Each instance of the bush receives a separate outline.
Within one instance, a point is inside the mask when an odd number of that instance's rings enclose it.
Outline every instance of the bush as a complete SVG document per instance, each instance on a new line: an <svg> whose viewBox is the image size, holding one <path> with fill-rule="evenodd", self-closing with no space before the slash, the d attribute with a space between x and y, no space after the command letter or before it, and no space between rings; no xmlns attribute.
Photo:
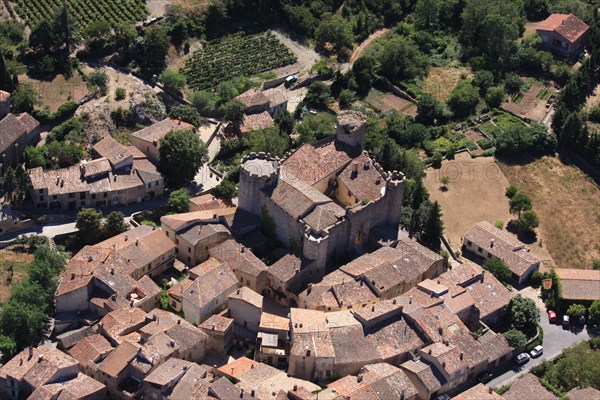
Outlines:
<svg viewBox="0 0 600 400"><path fill-rule="evenodd" d="M87 78L87 84L92 90L97 89L101 95L106 95L109 78L105 71L99 69L95 69Z"/></svg>
<svg viewBox="0 0 600 400"><path fill-rule="evenodd" d="M224 180L212 190L212 194L216 197L222 199L230 201L238 195L238 190L237 185L233 182L228 180Z"/></svg>
<svg viewBox="0 0 600 400"><path fill-rule="evenodd" d="M505 282L509 280L511 276L511 272L502 260L498 259L492 259L484 261L483 268L493 274L499 281Z"/></svg>
<svg viewBox="0 0 600 400"><path fill-rule="evenodd" d="M115 100L118 101L124 100L126 97L126 91L124 88L120 87L115 90Z"/></svg>
<svg viewBox="0 0 600 400"><path fill-rule="evenodd" d="M170 70L166 70L161 73L158 79L160 83L162 83L165 90L169 92L177 93L186 86L186 80L185 76L174 71Z"/></svg>
<svg viewBox="0 0 600 400"><path fill-rule="evenodd" d="M525 334L519 330L514 328L511 328L503 334L505 338L508 342L510 346L516 349L525 346L528 340Z"/></svg>
<svg viewBox="0 0 600 400"><path fill-rule="evenodd" d="M504 222L500 220L497 220L494 225L495 225L495 227L501 230L504 229Z"/></svg>
<svg viewBox="0 0 600 400"><path fill-rule="evenodd" d="M512 199L518 192L519 191L517 186L515 185L510 185L506 190L505 195L510 199Z"/></svg>
<svg viewBox="0 0 600 400"><path fill-rule="evenodd" d="M542 272L536 271L530 276L529 281L531 285L531 286L536 288L540 286L543 278Z"/></svg>
<svg viewBox="0 0 600 400"><path fill-rule="evenodd" d="M518 92L524 84L523 80L517 75L513 73L508 73L504 81L504 85L507 92L511 94Z"/></svg>
<svg viewBox="0 0 600 400"><path fill-rule="evenodd" d="M571 316L576 318L586 314L586 308L581 304L576 304L576 303L570 305L567 311L567 314Z"/></svg>
<svg viewBox="0 0 600 400"><path fill-rule="evenodd" d="M588 115L588 119L593 122L598 123L600 123L600 106L595 106L589 111Z"/></svg>
<svg viewBox="0 0 600 400"><path fill-rule="evenodd" d="M481 140L477 143L481 149L486 150L491 148L494 146L494 142L491 140L486 138Z"/></svg>

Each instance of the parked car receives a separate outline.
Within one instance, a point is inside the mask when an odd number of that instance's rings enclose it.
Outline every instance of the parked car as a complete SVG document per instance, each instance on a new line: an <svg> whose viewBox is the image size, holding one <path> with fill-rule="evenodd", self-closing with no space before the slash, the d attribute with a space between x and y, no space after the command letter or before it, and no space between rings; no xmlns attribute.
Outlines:
<svg viewBox="0 0 600 400"><path fill-rule="evenodd" d="M568 315L564 315L563 318L563 326L568 326L570 323L570 319Z"/></svg>
<svg viewBox="0 0 600 400"><path fill-rule="evenodd" d="M526 363L530 360L530 356L526 353L521 353L516 356L516 359L515 359L518 365L522 365Z"/></svg>
<svg viewBox="0 0 600 400"><path fill-rule="evenodd" d="M530 353L531 357L534 358L538 357L543 354L543 347L540 345L536 346L530 351Z"/></svg>
<svg viewBox="0 0 600 400"><path fill-rule="evenodd" d="M548 313L549 318L549 322L551 323L555 323L556 321L556 312L551 310Z"/></svg>
<svg viewBox="0 0 600 400"><path fill-rule="evenodd" d="M486 383L492 380L493 376L493 374L489 372L484 372L480 374L479 374L478 378L477 376L479 382L482 383Z"/></svg>

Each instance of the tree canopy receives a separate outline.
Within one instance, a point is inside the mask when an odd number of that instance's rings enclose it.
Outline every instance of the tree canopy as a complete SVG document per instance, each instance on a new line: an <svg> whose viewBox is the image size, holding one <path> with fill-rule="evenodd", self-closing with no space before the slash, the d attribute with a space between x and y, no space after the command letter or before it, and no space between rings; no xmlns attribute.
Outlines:
<svg viewBox="0 0 600 400"><path fill-rule="evenodd" d="M539 310L534 301L521 295L517 295L510 300L507 309L510 322L519 330L529 329L537 323L539 322L540 318Z"/></svg>
<svg viewBox="0 0 600 400"><path fill-rule="evenodd" d="M198 171L208 160L208 151L206 146L194 131L173 131L168 133L160 140L159 159L159 164L158 169L165 178L167 185L175 189L183 186L190 182L194 178Z"/></svg>

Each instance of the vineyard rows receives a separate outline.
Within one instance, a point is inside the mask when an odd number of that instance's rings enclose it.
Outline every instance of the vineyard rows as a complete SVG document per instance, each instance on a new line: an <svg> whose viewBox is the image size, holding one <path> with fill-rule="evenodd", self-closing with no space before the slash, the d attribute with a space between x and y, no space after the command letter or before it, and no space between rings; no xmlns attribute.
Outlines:
<svg viewBox="0 0 600 400"><path fill-rule="evenodd" d="M15 5L14 9L19 16L30 26L34 26L42 20L51 18L55 10L61 5L66 2L79 23L83 26L95 21L105 21L113 25L124 22L132 22L144 20L147 15L147 12L144 0L96 0L92 1L88 0L14 0Z"/></svg>
<svg viewBox="0 0 600 400"><path fill-rule="evenodd" d="M271 32L251 35L240 33L225 36L219 39L205 43L202 49L195 52L187 61L181 72L186 76L189 87L202 90L213 88L222 82L238 76L250 77L255 74L268 71L294 63L296 59L293 53L278 40Z"/></svg>

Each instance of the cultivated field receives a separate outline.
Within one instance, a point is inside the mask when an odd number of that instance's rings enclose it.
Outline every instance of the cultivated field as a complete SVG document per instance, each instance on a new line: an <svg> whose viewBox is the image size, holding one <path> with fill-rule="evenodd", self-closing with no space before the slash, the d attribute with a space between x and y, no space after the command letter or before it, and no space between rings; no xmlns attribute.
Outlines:
<svg viewBox="0 0 600 400"><path fill-rule="evenodd" d="M493 224L499 219L505 224L513 218L508 210L508 201L505 195L505 190L510 185L493 158L483 157L473 159L465 152L456 155L456 160L444 161L440 169L430 168L426 170L425 184L429 192L432 201L438 201L442 208L445 233L454 250L460 250L462 242L462 237L474 224L485 220ZM451 179L445 191L439 179L443 176L447 176Z"/></svg>
<svg viewBox="0 0 600 400"><path fill-rule="evenodd" d="M185 74L189 87L195 89L210 89L222 82L238 76L248 77L259 73L268 71L288 65L296 62L296 56L270 32L250 35L241 32L229 35L207 42L203 47L192 54L181 71Z"/></svg>
<svg viewBox="0 0 600 400"><path fill-rule="evenodd" d="M12 285L22 279L27 277L29 264L33 259L33 255L23 252L14 247L0 250L0 303L3 303L8 297L10 293L10 289Z"/></svg>
<svg viewBox="0 0 600 400"><path fill-rule="evenodd" d="M144 0L104 0L100 1L78 0L16 0L12 2L14 10L29 26L34 26L42 20L51 17L55 9L63 3L66 2L73 14L80 23L85 26L91 22L100 21L104 21L114 24L144 20L146 18L147 12Z"/></svg>
<svg viewBox="0 0 600 400"><path fill-rule="evenodd" d="M442 102L445 102L456 85L459 81L462 75L470 76L471 72L467 68L461 67L435 67L430 69L428 75L424 80L422 84L423 90L433 95L437 99Z"/></svg>
<svg viewBox="0 0 600 400"><path fill-rule="evenodd" d="M51 81L42 81L31 78L25 75L19 75L19 82L31 82L37 93L40 101L44 107L48 107L50 111L54 112L64 103L68 101L77 101L88 94L87 85L76 70L72 77L67 81L63 75L58 75Z"/></svg>
<svg viewBox="0 0 600 400"><path fill-rule="evenodd" d="M417 109L416 105L402 98L391 93L384 93L374 89L372 89L366 99L367 102L385 112L393 109L401 113L412 117L416 116Z"/></svg>
<svg viewBox="0 0 600 400"><path fill-rule="evenodd" d="M515 184L532 198L535 210L541 220L538 230L538 240L543 239L543 247L549 251L557 266L565 268L591 268L592 260L600 258L600 190L584 173L573 167L565 164L555 157L545 157L525 165L510 165L499 163L500 168L511 184Z"/></svg>

